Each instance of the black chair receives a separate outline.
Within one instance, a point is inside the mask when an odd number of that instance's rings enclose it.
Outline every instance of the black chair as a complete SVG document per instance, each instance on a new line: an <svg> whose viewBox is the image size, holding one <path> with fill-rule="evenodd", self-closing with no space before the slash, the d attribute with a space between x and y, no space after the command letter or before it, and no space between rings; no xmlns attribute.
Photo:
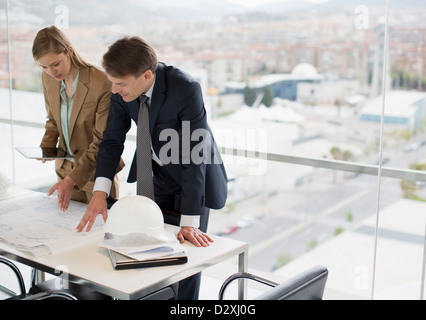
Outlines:
<svg viewBox="0 0 426 320"><path fill-rule="evenodd" d="M68 293L59 291L49 291L45 292L41 292L36 294L27 294L11 298L8 300L77 300L77 298Z"/></svg>
<svg viewBox="0 0 426 320"><path fill-rule="evenodd" d="M246 279L253 280L272 287L272 289L255 298L258 300L322 300L323 295L328 275L328 270L323 266L315 266L292 278L280 284L258 276L248 273L237 273L231 276L223 283L219 293L219 300L223 300L224 294L227 287L232 281L239 279Z"/></svg>
<svg viewBox="0 0 426 320"><path fill-rule="evenodd" d="M46 292L51 293L58 293L67 295L75 298L75 300L112 300L113 298L109 296L91 289L89 287L71 282L67 282L67 287L63 289L57 289L57 279L54 278L49 280L41 282L32 286L28 292L29 295L39 295Z"/></svg>
<svg viewBox="0 0 426 320"><path fill-rule="evenodd" d="M23 279L22 274L16 265L7 259L0 257L0 262L10 268L16 276L20 292L16 292L10 289L0 285L0 290L11 297L6 300L90 300L112 300L113 298L91 289L85 286L69 282L66 289L56 289L56 279L47 280L37 284L33 283L29 291L27 292L25 287L25 283ZM173 299L176 297L178 290L178 284L176 283L139 299L142 300L166 300Z"/></svg>
<svg viewBox="0 0 426 320"><path fill-rule="evenodd" d="M77 300L74 296L68 293L55 290L41 292L34 294L28 293L26 292L25 283L21 272L17 266L12 262L4 257L0 257L0 263L8 267L15 274L18 285L20 292L18 293L10 289L0 285L0 290L5 293L9 296L8 300L45 300L49 299L62 300Z"/></svg>
<svg viewBox="0 0 426 320"><path fill-rule="evenodd" d="M39 294L43 292L58 292L67 294L72 296L79 300L113 300L114 298L99 292L95 291L84 285L69 282L66 289L58 290L54 288L56 287L55 278L47 281L40 283L32 287L29 291L30 295ZM173 299L176 297L178 290L178 283L161 289L139 299L140 300L166 300Z"/></svg>
<svg viewBox="0 0 426 320"><path fill-rule="evenodd" d="M16 265L7 259L3 257L0 257L0 263L6 266L13 272L16 277L16 278L20 292L18 293L2 285L0 285L0 291L1 291L9 296L13 296L12 297L24 294L26 293L25 284L22 274Z"/></svg>
<svg viewBox="0 0 426 320"><path fill-rule="evenodd" d="M0 263L8 267L13 272L16 278L19 289L19 293L0 284L0 291L4 293L8 296L7 300L80 300L111 300L115 298L93 290L89 287L71 282L67 282L67 289L58 289L55 278L35 284L35 273L33 272L31 288L27 292L24 280L21 272L17 266L12 262L4 257L0 257ZM141 300L168 300L173 299L176 297L178 290L178 283L163 288L139 299Z"/></svg>

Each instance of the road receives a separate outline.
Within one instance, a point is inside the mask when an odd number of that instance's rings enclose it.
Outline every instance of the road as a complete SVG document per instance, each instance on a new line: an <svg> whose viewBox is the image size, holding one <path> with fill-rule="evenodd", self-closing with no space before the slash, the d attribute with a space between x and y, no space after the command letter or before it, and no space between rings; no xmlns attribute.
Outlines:
<svg viewBox="0 0 426 320"><path fill-rule="evenodd" d="M277 190L270 195L266 202L253 199L239 204L236 212L246 212L258 219L254 223L231 234L225 236L247 242L249 243L249 266L258 270L269 271L305 253L315 246L334 237L336 230L342 229L347 230L364 219L376 215L378 194L378 177L366 175L350 176L346 173L337 172L327 171L310 183L289 189ZM403 196L398 179L383 178L381 181L380 210L398 200ZM394 153L394 157L385 165L401 168L408 168L408 164L419 159L420 155L425 154L426 147L422 147L414 153ZM347 220L349 213L353 221Z"/></svg>

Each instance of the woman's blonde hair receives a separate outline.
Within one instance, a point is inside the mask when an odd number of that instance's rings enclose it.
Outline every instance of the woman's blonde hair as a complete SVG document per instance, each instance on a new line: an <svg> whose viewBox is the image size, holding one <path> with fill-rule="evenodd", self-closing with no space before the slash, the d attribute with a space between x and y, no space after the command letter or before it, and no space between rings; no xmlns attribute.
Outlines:
<svg viewBox="0 0 426 320"><path fill-rule="evenodd" d="M33 57L36 62L44 55L48 53L65 54L70 53L69 55L72 63L78 68L85 67L90 67L90 64L83 60L76 51L68 39L63 32L54 26L50 26L43 29L38 32L33 42L32 51ZM72 52L68 49L70 45L73 49Z"/></svg>

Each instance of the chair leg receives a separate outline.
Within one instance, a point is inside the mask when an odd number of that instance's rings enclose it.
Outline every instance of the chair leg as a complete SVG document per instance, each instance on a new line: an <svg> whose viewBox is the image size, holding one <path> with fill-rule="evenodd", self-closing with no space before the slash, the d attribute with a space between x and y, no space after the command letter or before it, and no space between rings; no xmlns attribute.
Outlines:
<svg viewBox="0 0 426 320"><path fill-rule="evenodd" d="M6 258L0 257L0 263L2 263L8 266L14 272L16 277L17 277L21 294L24 294L26 291L25 287L25 283L23 279L22 274L17 266ZM8 290L5 288L4 288L4 289Z"/></svg>
<svg viewBox="0 0 426 320"><path fill-rule="evenodd" d="M278 285L278 283L269 280L246 272L240 272L232 275L225 280L220 289L219 294L219 300L223 300L223 297L225 293L225 291L228 285L233 281L239 279L247 279L256 281L269 286L274 287Z"/></svg>

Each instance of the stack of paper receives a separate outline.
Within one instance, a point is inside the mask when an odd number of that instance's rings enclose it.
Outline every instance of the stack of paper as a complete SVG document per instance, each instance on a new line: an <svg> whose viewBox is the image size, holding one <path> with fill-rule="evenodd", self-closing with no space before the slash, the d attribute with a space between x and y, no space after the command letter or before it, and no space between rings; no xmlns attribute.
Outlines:
<svg viewBox="0 0 426 320"><path fill-rule="evenodd" d="M99 244L99 246L109 249L136 260L148 260L185 252L174 234L173 230L165 228L165 234L167 235L167 239L161 241L154 239L142 234L137 234L119 237L111 234L106 234L106 239Z"/></svg>
<svg viewBox="0 0 426 320"><path fill-rule="evenodd" d="M107 233L105 236L105 240L99 243L100 247L107 249L109 255L113 266L116 270L127 269L142 268L147 267L173 265L186 263L188 259L181 245L177 239L172 229L165 228L161 238L162 240L152 238L143 234L135 234L124 236L118 236Z"/></svg>

